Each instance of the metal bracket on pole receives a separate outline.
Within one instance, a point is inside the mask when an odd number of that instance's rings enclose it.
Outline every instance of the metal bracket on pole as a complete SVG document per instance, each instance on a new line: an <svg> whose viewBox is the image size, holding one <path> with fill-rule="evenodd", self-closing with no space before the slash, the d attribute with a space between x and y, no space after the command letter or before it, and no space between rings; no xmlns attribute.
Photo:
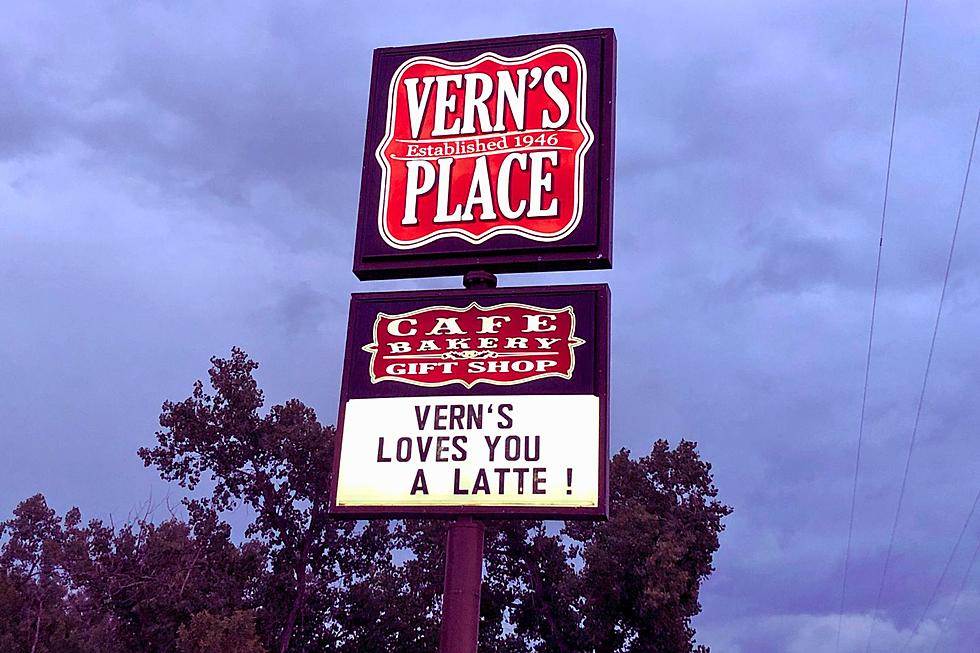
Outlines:
<svg viewBox="0 0 980 653"><path fill-rule="evenodd" d="M466 289L487 289L496 288L497 284L497 279L494 274L483 270L474 270L466 273L463 278L463 284Z"/></svg>

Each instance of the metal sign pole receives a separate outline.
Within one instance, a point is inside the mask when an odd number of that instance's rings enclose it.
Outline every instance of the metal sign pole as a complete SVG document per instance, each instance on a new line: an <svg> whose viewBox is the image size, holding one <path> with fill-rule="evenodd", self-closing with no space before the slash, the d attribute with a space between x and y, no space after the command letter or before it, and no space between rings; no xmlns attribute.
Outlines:
<svg viewBox="0 0 980 653"><path fill-rule="evenodd" d="M443 609L440 633L439 653L476 653L479 634L479 622L484 540L484 524L469 517L461 517L450 523L447 538Z"/></svg>
<svg viewBox="0 0 980 653"><path fill-rule="evenodd" d="M447 532L443 608L440 635L439 653L476 653L479 635L479 621L485 524L470 517L459 517L451 522ZM466 272L462 284L468 289L480 289L495 288L497 284L496 275L482 270Z"/></svg>

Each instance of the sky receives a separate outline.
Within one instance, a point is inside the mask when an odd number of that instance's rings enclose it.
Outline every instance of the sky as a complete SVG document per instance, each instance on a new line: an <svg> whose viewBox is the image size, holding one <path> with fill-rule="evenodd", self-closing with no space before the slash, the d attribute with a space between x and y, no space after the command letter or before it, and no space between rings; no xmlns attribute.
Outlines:
<svg viewBox="0 0 980 653"><path fill-rule="evenodd" d="M717 653L825 653L835 648L903 3L899 0L566 2L397 2L31 3L6 4L0 33L0 516L39 491L60 511L77 504L87 517L125 516L149 500L178 502L180 494L142 466L134 451L152 442L162 401L186 397L213 357L239 345L261 364L257 376L270 404L298 396L327 423L335 422L348 299L351 291L459 287L459 278L358 283L350 271L371 57L375 47L597 27L615 27L619 47L614 271L501 276L502 285L607 282L613 289L611 445L643 454L657 438L695 440L712 467L722 500L733 506L695 624L699 639ZM906 651L980 651L980 568L962 581L980 536L980 514L972 522L928 613L920 619L980 485L980 345L980 178L967 193L891 563L876 611L876 597L920 391L980 97L980 3L970 0L912 1L909 7L852 549L839 652Z"/></svg>

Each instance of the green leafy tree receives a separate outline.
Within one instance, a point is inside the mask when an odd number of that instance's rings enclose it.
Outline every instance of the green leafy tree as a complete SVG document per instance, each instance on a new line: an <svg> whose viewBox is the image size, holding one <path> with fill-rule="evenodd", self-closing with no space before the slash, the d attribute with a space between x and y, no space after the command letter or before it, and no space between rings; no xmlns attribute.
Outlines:
<svg viewBox="0 0 980 653"><path fill-rule="evenodd" d="M208 392L200 381L185 401L164 403L156 446L138 451L144 463L187 489L187 517L154 521L149 514L117 527L95 520L83 525L77 508L60 519L39 494L19 504L10 520L0 523L0 650L34 653L206 653L230 651L280 653L415 653L437 649L442 593L447 522L432 520L354 522L330 519L326 513L335 429L321 425L312 410L295 399L262 412L264 398L253 376L257 364L236 348L229 359L213 358ZM487 521L480 627L482 653L707 653L707 647L697 645L690 619L700 611L700 584L709 576L728 507L718 500L709 464L701 460L693 442L681 441L674 449L660 439L647 455L635 459L624 449L613 456L610 466L610 520L602 522ZM244 504L255 514L243 541L236 543L220 513Z"/></svg>
<svg viewBox="0 0 980 653"><path fill-rule="evenodd" d="M194 615L190 623L179 627L177 649L178 653L264 653L265 650L257 637L254 614L249 611L236 611L227 616L215 616L206 611Z"/></svg>
<svg viewBox="0 0 980 653"><path fill-rule="evenodd" d="M0 554L0 651L75 653L174 652L178 629L200 611L209 610L222 614L232 613L248 600L265 568L266 556L262 547L253 542L237 545L230 541L230 528L213 513L192 513L189 523L174 517L156 525L144 517L115 528L94 520L83 526L78 509L69 510L62 522L39 494L19 504L12 519L0 525L4 536Z"/></svg>
<svg viewBox="0 0 980 653"><path fill-rule="evenodd" d="M64 605L69 589L62 556L64 536L63 524L41 495L36 495L19 504L10 519L0 524L0 536L4 541L0 558L0 650L39 653L80 650L73 640L74 623ZM74 513L69 519L75 519Z"/></svg>
<svg viewBox="0 0 980 653"><path fill-rule="evenodd" d="M698 599L701 582L713 572L712 557L718 546L723 519L732 509L719 501L708 464L700 459L693 442L681 441L675 449L661 439L647 456L635 460L623 449L612 458L610 469L610 520L603 522L566 522L561 531L540 521L488 521L485 548L485 571L481 600L481 651L500 653L532 652L539 653L682 653L709 650L695 645L691 619L701 611ZM415 572L414 602L403 607L427 606L441 598L444 522L406 522L397 532L397 545L412 551L422 568L432 573ZM416 610L410 622L438 621L438 611ZM424 643L433 651L438 638L431 637Z"/></svg>
<svg viewBox="0 0 980 653"><path fill-rule="evenodd" d="M112 618L118 638L132 650L163 653L173 651L177 630L199 612L207 610L224 615L242 608L254 591L264 571L266 556L263 546L253 542L238 546L231 542L231 529L212 512L198 511L191 513L189 523L173 517L157 525L144 518L115 530L95 521L71 535L73 555L69 562L72 579L90 602Z"/></svg>
<svg viewBox="0 0 980 653"><path fill-rule="evenodd" d="M252 374L258 365L237 348L228 359L213 358L210 373L211 395L198 380L188 400L164 403L156 447L138 450L146 466L155 466L164 479L174 481L193 492L206 476L210 495L185 501L190 510L227 510L244 503L256 514L245 535L258 538L267 548L271 573L261 590L261 624L267 634L276 631L274 648L281 653L325 646L330 633L323 625L330 621L323 605L337 601L342 565L355 563L351 549L355 522L330 520L326 512L331 474L334 429L320 425L313 410L296 399L273 407L264 415L259 415L265 399ZM298 633L299 641L290 648Z"/></svg>

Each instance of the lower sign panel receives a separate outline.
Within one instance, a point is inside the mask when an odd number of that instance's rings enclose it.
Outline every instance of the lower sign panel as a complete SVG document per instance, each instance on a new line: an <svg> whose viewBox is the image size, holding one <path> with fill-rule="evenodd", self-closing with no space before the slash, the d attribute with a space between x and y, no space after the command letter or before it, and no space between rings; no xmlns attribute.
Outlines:
<svg viewBox="0 0 980 653"><path fill-rule="evenodd" d="M352 294L331 483L329 512L339 518L458 517L569 519L598 520L608 517L608 431L609 291L605 285L367 293Z"/></svg>
<svg viewBox="0 0 980 653"><path fill-rule="evenodd" d="M458 507L469 513L473 507L599 509L599 397L592 395L471 395L427 397L395 397L348 400L345 409L344 435L335 500L336 508L365 508L396 505L409 510L442 507Z"/></svg>

